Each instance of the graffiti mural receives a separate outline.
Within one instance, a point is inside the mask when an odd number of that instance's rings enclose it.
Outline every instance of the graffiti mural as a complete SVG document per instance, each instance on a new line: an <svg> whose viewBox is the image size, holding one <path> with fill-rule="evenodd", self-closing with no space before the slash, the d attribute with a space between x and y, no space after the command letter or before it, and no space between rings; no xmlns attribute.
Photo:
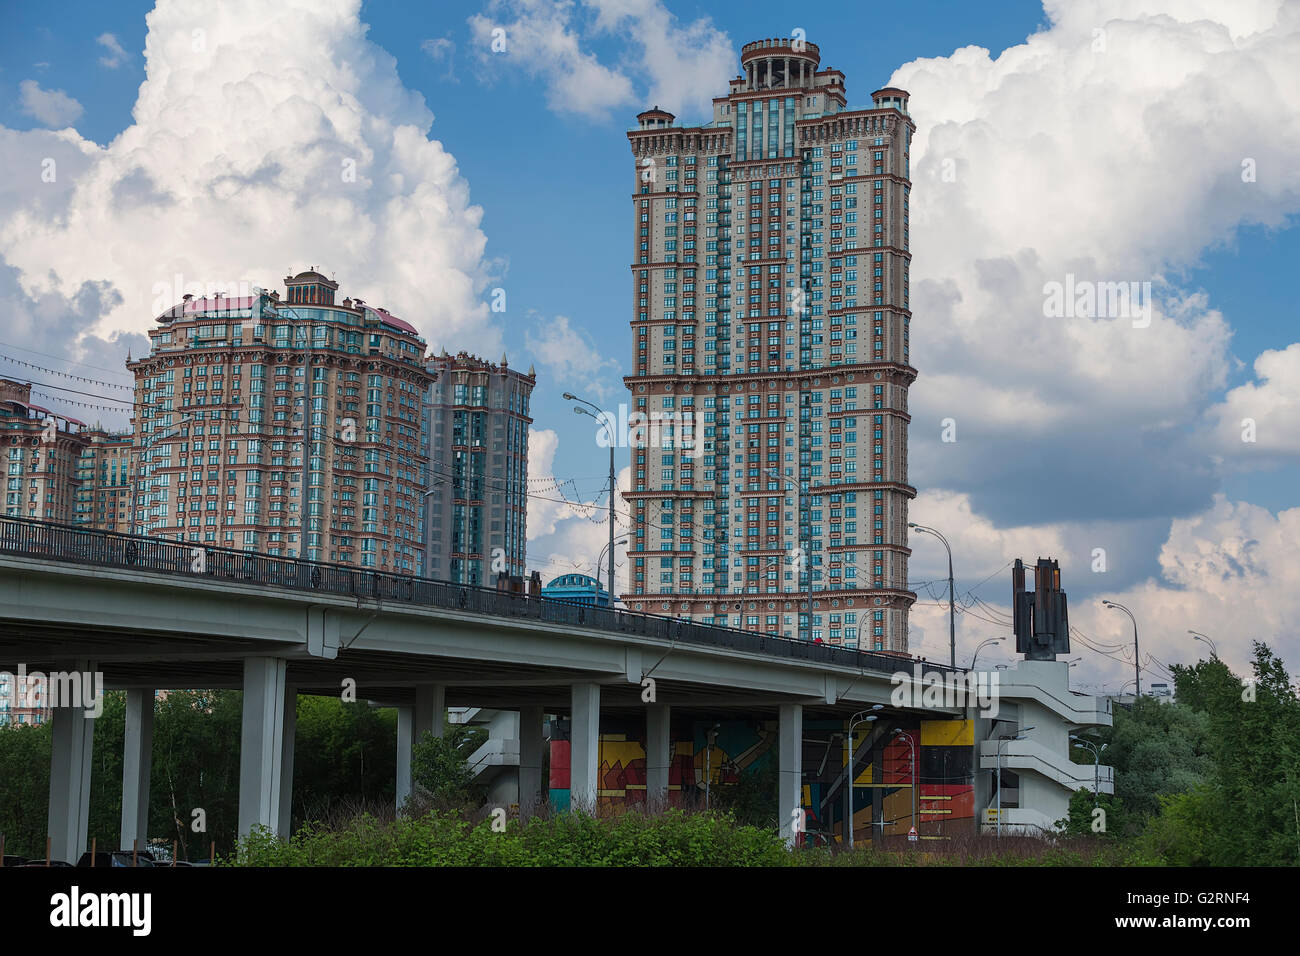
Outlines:
<svg viewBox="0 0 1300 956"><path fill-rule="evenodd" d="M914 822L920 839L942 839L974 829L973 758L973 724L967 720L914 720L860 727L855 731L852 788L854 841L887 838L905 839ZM774 769L779 731L775 720L721 720L674 723L668 798L670 805L692 807L716 806L749 775ZM849 753L846 721L836 719L804 720L802 803L807 816L807 841L819 844L843 841L848 804ZM646 794L645 720L606 718L602 720L599 747L599 803L602 809L644 805ZM569 722L554 720L550 745L550 800L558 810L569 808L570 761ZM894 733L901 729L911 741Z"/></svg>

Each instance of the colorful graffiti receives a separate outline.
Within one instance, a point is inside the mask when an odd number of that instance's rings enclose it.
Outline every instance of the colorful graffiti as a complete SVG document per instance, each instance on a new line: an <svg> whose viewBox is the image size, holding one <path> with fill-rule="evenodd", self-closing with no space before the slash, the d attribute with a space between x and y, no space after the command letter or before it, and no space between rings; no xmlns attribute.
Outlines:
<svg viewBox="0 0 1300 956"><path fill-rule="evenodd" d="M942 839L974 828L973 761L973 724L962 720L917 720L878 725L854 735L853 826L855 840L905 838L915 820L920 839ZM710 790L737 785L744 775L758 772L776 760L778 729L776 721L724 720L716 722L695 721L673 726L674 744L669 776L669 804L676 806L704 807ZM845 721L836 719L804 721L802 800L809 841L823 843L842 841L848 800L845 788L849 758ZM600 775L598 798L602 808L643 805L646 798L645 721L607 717L602 723L599 747ZM550 754L550 800L557 809L569 808L569 722L553 721ZM912 742L894 734L901 728Z"/></svg>

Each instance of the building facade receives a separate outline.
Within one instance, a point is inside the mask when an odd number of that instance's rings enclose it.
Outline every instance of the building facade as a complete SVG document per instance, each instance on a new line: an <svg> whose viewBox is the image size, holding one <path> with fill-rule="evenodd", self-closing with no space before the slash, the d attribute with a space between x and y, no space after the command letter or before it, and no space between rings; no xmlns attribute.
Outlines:
<svg viewBox="0 0 1300 956"><path fill-rule="evenodd" d="M5 515L68 524L73 522L80 485L78 475L81 455L89 440L89 430L83 422L52 411L31 401L31 384L0 378L0 433L6 469Z"/></svg>
<svg viewBox="0 0 1300 956"><path fill-rule="evenodd" d="M73 523L117 533L129 533L131 524L131 499L134 486L135 464L134 444L130 432L118 433L92 428L86 433L86 442L81 449L77 472L78 483Z"/></svg>
<svg viewBox="0 0 1300 956"><path fill-rule="evenodd" d="M424 540L424 576L461 583L490 586L498 574L524 576L526 563L529 404L536 378L534 368L526 374L510 369L506 357L497 365L462 351L455 356L444 353L431 359L426 367L432 379L423 400L421 415L424 452L429 464L425 479Z"/></svg>
<svg viewBox="0 0 1300 956"><path fill-rule="evenodd" d="M134 430L140 463L131 526L138 533L285 556L414 574L424 563L419 499L428 464L421 437L421 403L430 383L423 340L410 324L359 299L335 300L339 284L312 270L285 278L286 295L258 290L252 296L186 299L156 318L149 356L126 363L136 378Z"/></svg>
<svg viewBox="0 0 1300 956"><path fill-rule="evenodd" d="M676 425L652 430L634 451L631 490L624 495L634 523L629 608L867 649L906 651L908 613L916 595L908 589L908 503L915 494L907 475L908 389L916 374L909 357L909 156L912 133L906 91L877 90L869 108L849 109L843 72L821 68L816 45L786 38L753 42L742 48L742 72L715 101L712 122L684 128L658 107L642 113L628 135L633 156L633 374L626 378L633 412ZM814 607L810 623L804 597L810 576Z"/></svg>

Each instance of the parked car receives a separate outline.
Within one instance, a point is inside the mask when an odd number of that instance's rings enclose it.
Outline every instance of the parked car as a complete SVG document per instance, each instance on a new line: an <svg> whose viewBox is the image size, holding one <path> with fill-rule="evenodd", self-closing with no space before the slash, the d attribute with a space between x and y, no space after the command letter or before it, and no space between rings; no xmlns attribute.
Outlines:
<svg viewBox="0 0 1300 956"><path fill-rule="evenodd" d="M15 856L10 854L6 854L3 861L3 865L6 867L15 867L25 865L28 861L27 857Z"/></svg>
<svg viewBox="0 0 1300 956"><path fill-rule="evenodd" d="M47 866L56 867L70 867L73 865L65 861L57 860L49 860L42 859L38 860L30 860L19 865L23 867L43 867Z"/></svg>

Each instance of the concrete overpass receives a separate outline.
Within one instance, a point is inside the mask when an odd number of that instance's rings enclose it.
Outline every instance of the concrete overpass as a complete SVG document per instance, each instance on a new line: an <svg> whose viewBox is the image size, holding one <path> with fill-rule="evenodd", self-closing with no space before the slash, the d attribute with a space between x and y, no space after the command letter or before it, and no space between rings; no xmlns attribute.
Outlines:
<svg viewBox="0 0 1300 956"><path fill-rule="evenodd" d="M398 707L398 801L411 791L411 745L425 731L439 731L446 706L518 710L521 809L527 813L542 792L543 714L564 714L571 718L571 793L580 805L596 803L600 714L643 715L647 729L647 797L661 800L668 793L669 713L779 720L779 806L796 810L801 804L803 720L843 719L871 704L888 704L900 657L796 641L611 609L583 607L425 579L0 517L0 670L102 672L106 688L128 691L122 841L146 838L153 691L160 688L239 688L243 689L239 831L259 825L288 834L296 693L338 696L350 685L358 698ZM50 824L55 858L75 858L86 844L93 723L79 707L54 708ZM926 708L927 717L962 717L962 710ZM793 839L791 814L781 823L787 839ZM745 594L729 600L763 600Z"/></svg>

